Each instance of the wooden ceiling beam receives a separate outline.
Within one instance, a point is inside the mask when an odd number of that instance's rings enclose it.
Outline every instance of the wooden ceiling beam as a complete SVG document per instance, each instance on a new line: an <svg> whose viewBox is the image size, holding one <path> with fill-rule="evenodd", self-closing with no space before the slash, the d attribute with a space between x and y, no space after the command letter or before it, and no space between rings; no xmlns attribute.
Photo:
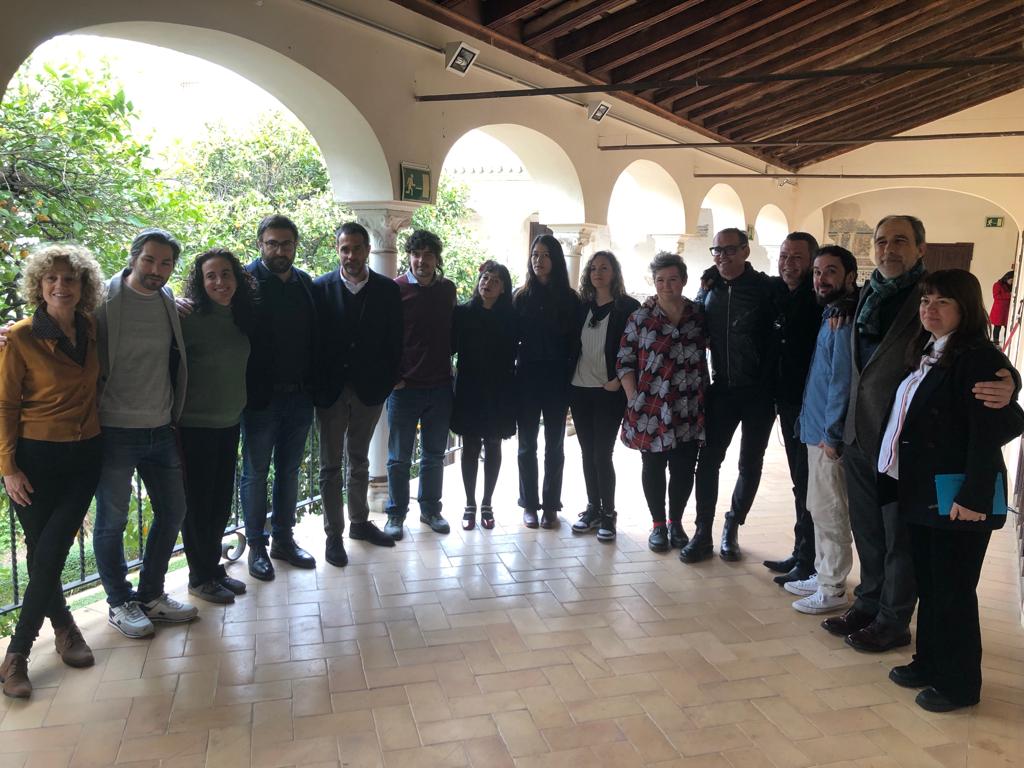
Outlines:
<svg viewBox="0 0 1024 768"><path fill-rule="evenodd" d="M975 100L976 94L986 94L983 100L1014 90L1013 81L1016 76L1019 88L1019 75L1005 72L997 73L990 71L965 80L962 76L949 75L927 84L920 84L912 90L912 95L905 93L894 93L872 105L871 109L852 109L816 126L808 127L808 134L821 139L854 135L894 135L927 123L956 111L960 111L980 102ZM803 164L829 154L837 153L834 147L825 152L811 148L786 148L776 154L780 157L801 157ZM841 149L844 152L861 145L851 144Z"/></svg>
<svg viewBox="0 0 1024 768"><path fill-rule="evenodd" d="M527 20L522 27L523 42L532 47L540 47L548 44L557 38L565 36L575 29L590 23L614 7L623 5L623 0L575 0L575 2L563 2L534 18Z"/></svg>
<svg viewBox="0 0 1024 768"><path fill-rule="evenodd" d="M656 77L667 68L707 53L712 53L722 49L728 51L747 48L746 38L763 27L787 28L790 16L811 4L814 0L761 0L756 9L757 14L744 13L747 6L739 3L728 4L728 10L713 14L706 22L687 30L681 30L682 35L665 38L661 45L643 47L638 55L622 56L600 51L586 57L586 70L598 76L607 76L612 82L626 82Z"/></svg>
<svg viewBox="0 0 1024 768"><path fill-rule="evenodd" d="M728 40L742 33L743 23L750 24L749 17L744 17L744 12L756 5L760 11L762 0L736 0L730 3L704 3L674 18L670 31L664 26L648 28L610 46L605 46L586 56L583 62L583 68L595 76L605 79L612 77L611 71L633 70L631 64L666 49L688 51L689 47L686 43L690 37L702 33L705 40L720 30L723 39ZM627 73L619 82L642 78ZM777 7L779 0L763 0ZM796 0L801 4L807 0Z"/></svg>
<svg viewBox="0 0 1024 768"><path fill-rule="evenodd" d="M828 46L812 52L808 50L802 58L782 57L766 66L771 71L788 72L807 68L818 62L827 61L829 67L839 67L855 63L873 61L863 44L878 50L893 45L903 36L908 24L907 12L912 13L917 22L910 22L912 27L919 28L928 25L923 19L933 17L939 7L950 5L942 0L908 0L878 14L842 28L842 32L830 33ZM685 114L696 121L701 121L721 110L740 107L750 102L755 102L786 89L786 83L759 86L741 85L726 89L713 87L702 88L692 96L674 101L672 110L677 114ZM841 17L837 22L843 24Z"/></svg>
<svg viewBox="0 0 1024 768"><path fill-rule="evenodd" d="M787 151L778 153L778 161L788 166L801 168L842 155L867 145L859 144L851 144L827 148L826 151L817 152L811 147L800 150ZM961 104L964 110L1007 94L1019 89L1019 84L1005 80L1000 82L993 83L988 87L969 92ZM916 125L897 129L901 131L939 119L948 115L948 108L940 105L930 110L918 112L919 120L914 121Z"/></svg>
<svg viewBox="0 0 1024 768"><path fill-rule="evenodd" d="M702 0L649 0L646 2L634 4L623 9L555 41L554 54L556 58L567 64L576 62L586 54L617 42L651 27L670 20L675 16L701 4Z"/></svg>
<svg viewBox="0 0 1024 768"><path fill-rule="evenodd" d="M816 4L794 18L789 19L785 27L777 25L759 30L744 46L722 51L716 51L714 56L686 62L666 69L662 74L667 79L681 79L696 78L704 72L710 70L731 76L747 71L772 69L771 63L792 59L795 52L810 51L818 41L832 34L828 26L819 22L841 14L849 25L878 12L875 7L857 0L819 0ZM639 94L670 110L672 103L700 90L700 85L651 91ZM903 0L883 0L886 6L896 5Z"/></svg>
<svg viewBox="0 0 1024 768"><path fill-rule="evenodd" d="M483 4L481 9L482 23L486 26L493 28L499 27L520 21L526 17L530 16L543 7L548 0L531 0L527 1L515 0L487 0Z"/></svg>
<svg viewBox="0 0 1024 768"><path fill-rule="evenodd" d="M705 127L742 140L763 140L787 133L855 106L873 101L879 94L907 87L935 76L935 70L918 70L895 75L883 75L866 78L853 78L832 84L826 92L821 89L795 88L780 98L736 112L720 121L705 121ZM984 42L986 55L996 55L1014 51L1013 42L1019 42L1021 29L1014 23L1010 28L996 27L974 36L952 38L945 46L929 49L929 54L941 59L944 55L961 54L980 42Z"/></svg>

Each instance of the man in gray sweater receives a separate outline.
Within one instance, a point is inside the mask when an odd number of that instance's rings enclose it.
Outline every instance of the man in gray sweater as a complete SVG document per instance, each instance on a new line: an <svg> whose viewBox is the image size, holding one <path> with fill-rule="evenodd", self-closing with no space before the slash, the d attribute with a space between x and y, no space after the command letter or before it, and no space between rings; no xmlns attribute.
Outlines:
<svg viewBox="0 0 1024 768"><path fill-rule="evenodd" d="M170 598L164 591L164 578L186 509L181 464L171 423L180 415L185 396L186 368L184 357L171 352L185 350L172 293L165 286L180 253L180 245L170 233L156 228L140 232L131 245L129 267L109 281L106 298L96 313L98 349L101 367L99 408L103 445L103 463L96 498L97 502L93 541L99 575L107 596L110 624L128 637L137 638L153 634L153 622L186 622L197 615L196 607ZM146 540L137 590L128 582L123 537L131 507L132 479L136 468L144 481L153 516Z"/></svg>

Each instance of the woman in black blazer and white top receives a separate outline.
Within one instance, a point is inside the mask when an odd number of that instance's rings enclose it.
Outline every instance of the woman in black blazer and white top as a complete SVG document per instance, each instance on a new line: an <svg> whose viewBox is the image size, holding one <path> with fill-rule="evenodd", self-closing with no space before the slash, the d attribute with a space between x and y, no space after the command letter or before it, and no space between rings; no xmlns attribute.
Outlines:
<svg viewBox="0 0 1024 768"><path fill-rule="evenodd" d="M965 270L945 270L927 274L921 281L920 320L924 330L908 349L908 374L897 391L879 454L880 491L890 496L895 490L901 518L908 523L919 597L916 652L911 664L893 668L889 678L901 686L924 688L915 699L924 710L943 712L978 703L981 686L981 640L976 590L991 531L1002 527L1006 519L1006 470L1000 447L1024 432L1024 415L1014 399L1005 409L991 409L975 398L971 388L978 382L993 380L998 369L1012 369L1008 360L988 339L988 323L978 279Z"/></svg>
<svg viewBox="0 0 1024 768"><path fill-rule="evenodd" d="M584 478L588 500L587 508L572 527L573 533L583 533L596 529L598 540L610 541L615 539L615 494L616 480L612 456L616 438L625 411L626 399L615 369L617 354L627 319L641 305L625 292L620 264L611 251L598 251L586 262L581 273L579 290L581 301L577 316L578 355L570 387L570 404L575 428L582 452Z"/></svg>

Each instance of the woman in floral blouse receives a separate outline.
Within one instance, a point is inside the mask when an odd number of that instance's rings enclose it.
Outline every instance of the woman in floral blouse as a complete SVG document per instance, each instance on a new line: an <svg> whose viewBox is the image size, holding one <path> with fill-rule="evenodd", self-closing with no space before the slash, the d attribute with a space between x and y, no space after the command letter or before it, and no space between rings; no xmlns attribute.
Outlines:
<svg viewBox="0 0 1024 768"><path fill-rule="evenodd" d="M680 256L661 251L650 264L656 291L628 320L617 358L617 372L628 399L621 437L626 446L642 451L642 484L653 522L649 543L650 550L661 552L685 546L689 542L680 520L692 489L699 446L705 439L704 391L708 378L704 320L699 308L681 294L687 278L686 266ZM668 521L666 526L666 465L670 471Z"/></svg>

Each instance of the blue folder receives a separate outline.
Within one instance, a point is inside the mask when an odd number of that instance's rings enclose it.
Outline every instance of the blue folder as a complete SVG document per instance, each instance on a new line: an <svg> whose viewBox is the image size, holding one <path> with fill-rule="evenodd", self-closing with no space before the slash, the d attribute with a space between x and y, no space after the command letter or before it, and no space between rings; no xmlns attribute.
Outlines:
<svg viewBox="0 0 1024 768"><path fill-rule="evenodd" d="M938 512L940 516L948 517L956 496L965 481L965 475L961 473L935 475L935 482L938 506ZM1005 495L1003 474L999 472L996 476L992 507L988 514L1006 516L1008 508Z"/></svg>

